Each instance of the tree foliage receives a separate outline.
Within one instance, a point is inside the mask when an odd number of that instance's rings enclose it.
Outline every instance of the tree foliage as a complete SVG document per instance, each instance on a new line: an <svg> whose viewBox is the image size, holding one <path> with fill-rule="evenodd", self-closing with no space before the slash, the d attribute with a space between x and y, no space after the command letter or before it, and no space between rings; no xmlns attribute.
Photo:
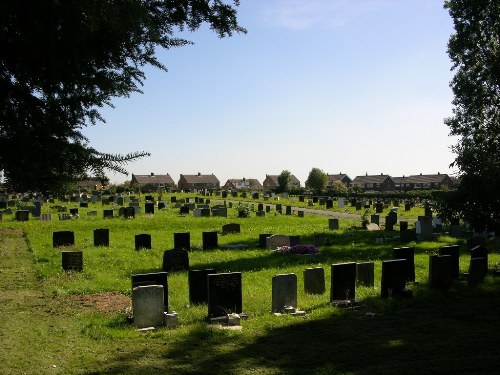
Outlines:
<svg viewBox="0 0 500 375"><path fill-rule="evenodd" d="M334 181L332 184L331 189L332 193L336 195L344 195L348 194L349 190L347 186L341 181Z"/></svg>
<svg viewBox="0 0 500 375"><path fill-rule="evenodd" d="M445 120L445 124L450 127L450 134L459 137L457 144L451 148L456 155L453 165L459 169L459 184L456 192L444 195L440 205L440 212L447 218L459 217L470 223L477 230L500 230L500 141L500 3L496 0L449 0L444 3L453 20L455 32L450 38L448 46L448 53L452 61L455 74L450 85L454 94L453 107L453 115Z"/></svg>
<svg viewBox="0 0 500 375"><path fill-rule="evenodd" d="M278 177L278 191L281 192L288 192L289 190L289 185L291 178L291 172L287 170L283 170L279 176Z"/></svg>
<svg viewBox="0 0 500 375"><path fill-rule="evenodd" d="M111 100L115 97L127 97L134 92L139 92L145 78L143 67L149 65L166 70L155 54L157 48L169 49L186 45L189 41L174 37L175 32L184 30L195 31L204 22L220 37L230 36L235 32L245 32L237 23L236 14L237 0L229 5L220 0L147 1L135 0L122 1L102 0L69 1L47 0L17 1L8 0L0 2L0 129L2 144L0 151L0 170L4 170L8 185L19 190L45 190L60 187L69 181L85 178L88 174L102 176L107 168L124 174L123 166L130 161L149 154L144 152L116 155L101 152L91 147L81 131L84 127L104 121L99 112L104 106L112 106Z"/></svg>
<svg viewBox="0 0 500 375"><path fill-rule="evenodd" d="M312 168L310 172L306 181L306 186L311 189L317 194L319 194L325 189L327 182L328 178L325 172L318 168Z"/></svg>

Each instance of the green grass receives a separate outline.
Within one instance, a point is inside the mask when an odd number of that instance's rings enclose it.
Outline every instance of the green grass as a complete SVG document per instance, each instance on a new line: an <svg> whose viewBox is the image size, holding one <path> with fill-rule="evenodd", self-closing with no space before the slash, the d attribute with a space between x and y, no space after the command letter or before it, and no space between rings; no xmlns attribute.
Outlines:
<svg viewBox="0 0 500 375"><path fill-rule="evenodd" d="M131 220L120 218L103 220L100 205L91 205L88 210L99 209L98 217L86 216L86 209L80 209L81 218L69 221L43 221L16 222L6 215L0 225L2 259L0 277L5 290L0 293L0 302L5 307L0 313L0 359L3 365L1 373L115 374L196 373L232 374L429 373L495 373L499 362L497 320L500 309L500 281L490 276L483 285L473 289L462 283L456 283L452 290L444 293L427 288L428 258L442 245L457 243L462 245L461 272L468 270L468 258L464 241L442 235L434 241L414 243L417 285L410 286L415 298L408 300L380 300L381 260L390 258L392 248L402 245L393 239L397 232L370 232L361 230L359 220L341 220L340 231L329 231L327 217L307 214L303 217L268 214L264 217L238 218L236 209L229 209L229 218L197 218L178 215L178 209L157 210L153 218L142 214ZM213 267L219 272L242 271L243 310L251 317L245 321L241 332L214 330L204 323L207 306L189 306L187 272L169 273L169 308L179 313L180 326L174 330L162 329L146 334L138 333L127 320L125 311L101 312L92 306L76 305L72 296L90 296L111 291L131 296L131 273L160 271L164 250L173 248L173 233L190 231L193 250L189 253L191 268ZM356 294L363 306L358 310L345 310L329 305L330 265L337 262L375 260L375 288L357 288ZM314 233L324 233L332 245L321 247L321 255L297 256L258 249L258 233L301 235L302 243L313 243ZM275 316L271 314L271 278L279 273L296 273L298 277L298 306L308 313L305 317ZM52 249L52 231L73 229L76 240L75 248L84 252L84 273L62 273L60 249ZM223 225L230 222L241 223L242 234L219 235L219 245L240 243L248 246L247 250L200 250L203 231L220 231ZM328 291L320 297L303 293L303 270L309 267L324 267ZM93 247L93 229L110 228L110 247ZM136 251L134 247L134 234L147 233L152 235L153 249ZM490 246L490 266L500 261L497 247ZM375 238L382 233L387 240L383 245L375 244ZM421 213L416 211L406 213L411 220ZM47 204L43 212L51 211Z"/></svg>

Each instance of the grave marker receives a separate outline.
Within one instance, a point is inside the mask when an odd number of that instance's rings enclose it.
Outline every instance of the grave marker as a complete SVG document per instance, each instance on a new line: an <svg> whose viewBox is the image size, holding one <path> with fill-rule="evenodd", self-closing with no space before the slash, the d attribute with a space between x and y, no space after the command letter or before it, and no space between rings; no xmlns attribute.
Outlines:
<svg viewBox="0 0 500 375"><path fill-rule="evenodd" d="M406 259L396 259L394 260L390 260L382 261L381 298L394 297L411 297L411 291L405 290L406 282L405 280L407 269Z"/></svg>
<svg viewBox="0 0 500 375"><path fill-rule="evenodd" d="M361 285L369 287L374 287L374 262L363 262L361 263L356 263L356 279L357 285Z"/></svg>
<svg viewBox="0 0 500 375"><path fill-rule="evenodd" d="M406 260L405 273L405 282L415 282L415 276L414 253L414 247L402 247L400 248L393 248L393 254L392 259L402 259Z"/></svg>
<svg viewBox="0 0 500 375"><path fill-rule="evenodd" d="M57 232L53 232L53 247L55 248L65 246L73 246L75 243L74 232L72 231L55 231Z"/></svg>
<svg viewBox="0 0 500 375"><path fill-rule="evenodd" d="M304 290L306 294L321 294L325 293L325 278L324 269L320 267L316 267L314 268L308 268L303 271L304 283Z"/></svg>
<svg viewBox="0 0 500 375"><path fill-rule="evenodd" d="M447 246L443 246L439 248L439 255L442 256L446 256L446 255L451 257L450 264L451 262L451 267L452 277L456 279L459 277L459 254L460 246L458 245L449 245Z"/></svg>
<svg viewBox="0 0 500 375"><path fill-rule="evenodd" d="M350 301L355 300L356 269L356 262L351 262L347 263L331 264L331 285L330 302L345 301Z"/></svg>
<svg viewBox="0 0 500 375"><path fill-rule="evenodd" d="M109 247L109 229L107 228L104 228L100 229L95 229L94 232L94 246L100 246Z"/></svg>
<svg viewBox="0 0 500 375"><path fill-rule="evenodd" d="M223 225L222 228L222 234L236 233L240 233L241 227L240 229L240 224L236 223L228 223L230 224Z"/></svg>
<svg viewBox="0 0 500 375"><path fill-rule="evenodd" d="M134 316L134 324L139 328L159 327L164 325L164 302L163 298L164 294L163 286L159 285L145 285L133 288L132 293L132 301Z"/></svg>
<svg viewBox="0 0 500 375"><path fill-rule="evenodd" d="M163 288L163 308L165 312L168 311L168 276L167 272L154 272L156 273L136 274L132 274L131 277L132 288L141 286L154 285L161 285Z"/></svg>
<svg viewBox="0 0 500 375"><path fill-rule="evenodd" d="M208 275L218 273L213 269L204 269L202 270L189 270L188 274L189 292L189 300L191 304L208 304Z"/></svg>
<svg viewBox="0 0 500 375"><path fill-rule="evenodd" d="M15 217L16 221L28 221L29 219L29 210L17 210L15 214Z"/></svg>
<svg viewBox="0 0 500 375"><path fill-rule="evenodd" d="M279 247L288 246L290 246L290 237L285 235L272 235L266 238L266 248L270 250L275 250Z"/></svg>
<svg viewBox="0 0 500 375"><path fill-rule="evenodd" d="M62 268L64 271L68 271L83 272L83 251L62 251Z"/></svg>
<svg viewBox="0 0 500 375"><path fill-rule="evenodd" d="M238 314L242 312L242 295L241 272L235 272L233 273L210 274L207 276L208 280L208 317L211 318L225 316L230 313L234 313Z"/></svg>
<svg viewBox="0 0 500 375"><path fill-rule="evenodd" d="M285 312L285 308L290 307L297 308L297 276L294 274L281 274L273 276L272 281L272 313L281 313Z"/></svg>
<svg viewBox="0 0 500 375"><path fill-rule="evenodd" d="M339 219L335 218L330 218L329 220L328 218L329 228L331 230L338 230L339 228Z"/></svg>
<svg viewBox="0 0 500 375"><path fill-rule="evenodd" d="M450 288L452 284L453 276L452 266L453 260L450 255L429 255L429 286L436 289L445 290Z"/></svg>
<svg viewBox="0 0 500 375"><path fill-rule="evenodd" d="M177 233L174 233L174 249L177 250L189 250L191 249L190 242L190 232L181 232Z"/></svg>
<svg viewBox="0 0 500 375"><path fill-rule="evenodd" d="M138 234L136 235L135 236L135 250L147 249L151 249L152 248L151 239L151 235L149 234Z"/></svg>
<svg viewBox="0 0 500 375"><path fill-rule="evenodd" d="M218 232L214 231L210 231L212 232L202 232L202 245L204 250L214 249L218 248Z"/></svg>
<svg viewBox="0 0 500 375"><path fill-rule="evenodd" d="M163 258L162 269L164 272L179 271L189 270L189 256L187 250L177 250L168 250L164 251Z"/></svg>

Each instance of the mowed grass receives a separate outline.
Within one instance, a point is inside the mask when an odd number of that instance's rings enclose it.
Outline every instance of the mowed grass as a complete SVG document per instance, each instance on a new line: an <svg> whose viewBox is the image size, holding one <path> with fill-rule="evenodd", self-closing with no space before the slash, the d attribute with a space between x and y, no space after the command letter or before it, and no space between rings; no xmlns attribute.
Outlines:
<svg viewBox="0 0 500 375"><path fill-rule="evenodd" d="M17 282L9 284L4 313L9 319L2 322L2 351L3 373L117 374L194 373L234 374L379 373L496 373L499 358L497 321L500 308L500 282L490 275L480 287L470 289L466 283L456 283L450 292L438 292L428 289L428 256L437 252L440 245L461 243L461 272L467 271L469 258L464 241L441 235L434 241L407 244L414 247L417 284L409 286L415 293L411 300L381 300L380 295L381 260L390 259L391 249L403 245L394 239L396 232L370 232L360 229L360 221L340 220L340 231L329 231L327 217L307 214L304 218L269 213L264 217L238 218L236 209L230 209L228 218L180 216L178 209L157 210L153 216L140 214L134 219L116 218L104 221L100 204L88 208L99 210L98 216L86 216L87 209L80 209L80 219L59 222L54 214L51 222L33 221L18 223L5 216L0 228L21 229L25 235L23 240L19 231L2 232L3 252L17 251L2 268L0 276L27 275L16 279L27 281L19 286ZM161 329L147 334L139 333L127 320L127 313L124 309L104 312L91 305L74 304L74 297L88 298L110 292L131 296L130 274L161 271L163 251L173 248L173 233L190 231L193 250L189 253L191 269L214 268L219 272L242 272L243 309L249 316L240 332L216 330L206 326L207 305L189 306L187 271L169 273L169 308L178 312L180 325L175 330ZM356 296L363 303L359 310L346 310L331 306L329 302L330 267L333 263L375 261L375 288L357 287ZM305 317L275 316L271 314L271 282L273 275L294 272L298 277L298 306L308 313ZM321 254L313 256L287 255L257 248L259 233L300 235L302 243L314 243L314 235L323 233L330 245L320 246ZM73 248L84 252L84 269L82 273L63 272L61 268L61 249L52 248L52 231L71 230L75 232L76 244ZM220 231L223 225L231 222L241 223L241 234L219 235L219 244L247 244L246 250L202 250L202 231ZM328 292L319 296L305 294L303 290L303 270L309 267L324 267ZM93 229L110 228L110 247L93 247ZM153 249L136 251L134 247L134 234L151 233ZM31 291L37 292L35 307L29 297L15 305L10 296ZM493 244L490 248L490 268L499 262L498 250ZM28 357L18 354L30 342L34 349ZM382 234L386 240L384 244L375 244L375 238ZM51 211L46 204L44 212Z"/></svg>

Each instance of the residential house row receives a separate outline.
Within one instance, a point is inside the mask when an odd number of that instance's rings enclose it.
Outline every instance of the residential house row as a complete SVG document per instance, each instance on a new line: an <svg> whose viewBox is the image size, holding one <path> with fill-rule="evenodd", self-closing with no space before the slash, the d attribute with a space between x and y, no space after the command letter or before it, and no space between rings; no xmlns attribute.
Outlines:
<svg viewBox="0 0 500 375"><path fill-rule="evenodd" d="M214 189L222 188L228 190L239 190L243 189L252 190L259 190L264 189L269 190L276 189L279 185L278 179L279 175L267 175L262 184L256 178L238 178L228 179L222 187L218 178L213 174L203 174L187 175L181 174L177 186L169 174L163 175L159 175L152 173L148 175L138 175L132 174L132 178L131 183L136 184L140 187L143 192L151 192L160 189L168 189L177 188L181 190L191 190ZM347 187L358 186L364 191L402 191L424 189L448 189L453 187L454 182L449 175L440 173L434 174L423 174L398 177L392 177L388 174L356 176L353 180L346 174L340 173L338 174L327 174L327 188L331 188L336 181L344 183ZM291 173L289 185L292 187L301 187L300 181Z"/></svg>

